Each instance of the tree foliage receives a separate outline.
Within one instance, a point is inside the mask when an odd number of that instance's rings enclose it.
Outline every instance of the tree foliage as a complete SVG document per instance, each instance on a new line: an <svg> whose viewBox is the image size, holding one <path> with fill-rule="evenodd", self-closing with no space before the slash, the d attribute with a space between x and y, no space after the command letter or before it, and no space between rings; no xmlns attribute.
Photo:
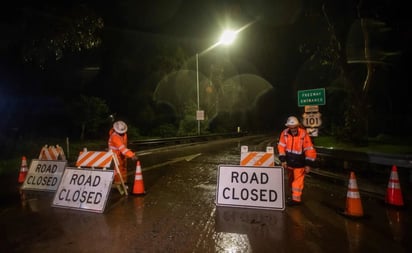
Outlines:
<svg viewBox="0 0 412 253"><path fill-rule="evenodd" d="M80 132L80 139L82 140L86 137L92 137L101 136L101 133L106 133L107 131L105 129L107 125L109 113L109 109L106 103L103 99L97 97L81 95L80 94L79 98L72 101L68 103L67 110L72 122L77 126Z"/></svg>
<svg viewBox="0 0 412 253"><path fill-rule="evenodd" d="M56 62L61 61L69 56L75 55L93 49L98 48L102 42L101 33L104 26L103 18L99 16L91 9L84 5L78 5L68 8L68 6L55 3L42 6L40 5L35 5L23 9L24 19L22 19L24 36L21 47L21 55L22 59L25 63L33 65L38 68L45 69Z"/></svg>
<svg viewBox="0 0 412 253"><path fill-rule="evenodd" d="M387 72L386 66L390 66L393 56L399 54L387 47L390 28L384 21L390 13L386 8L376 8L386 4L384 0L377 3L362 1L338 4L330 1L321 1L318 11L325 25L325 35L301 45L300 51L309 55L319 60L318 64L330 67L332 73L336 73L333 84L327 88L329 94L341 94L340 100L344 106L341 112L343 119L343 125L337 128L336 134L343 139L359 144L364 144L369 136L369 119L374 113L371 109L370 93L377 84L376 76L377 70Z"/></svg>

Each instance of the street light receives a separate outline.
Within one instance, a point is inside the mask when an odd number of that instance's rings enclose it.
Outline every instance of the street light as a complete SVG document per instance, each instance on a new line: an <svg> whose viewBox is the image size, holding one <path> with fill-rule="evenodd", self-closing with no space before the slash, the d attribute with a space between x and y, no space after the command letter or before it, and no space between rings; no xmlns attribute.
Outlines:
<svg viewBox="0 0 412 253"><path fill-rule="evenodd" d="M218 42L217 42L205 50L200 53L196 53L196 78L197 98L197 111L196 116L198 123L198 135L200 135L200 106L199 82L199 54L203 54L222 44L225 45L229 45L233 43L233 42L236 38L237 34L240 30L236 31L230 30L225 30L222 34Z"/></svg>

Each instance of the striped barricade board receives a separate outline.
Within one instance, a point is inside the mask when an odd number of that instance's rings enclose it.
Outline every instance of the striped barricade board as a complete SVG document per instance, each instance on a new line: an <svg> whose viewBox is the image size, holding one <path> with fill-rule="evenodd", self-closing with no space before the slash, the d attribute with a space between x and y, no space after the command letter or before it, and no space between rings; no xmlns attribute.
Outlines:
<svg viewBox="0 0 412 253"><path fill-rule="evenodd" d="M58 145L54 146L50 146L46 145L41 149L38 160L66 160L66 158L63 149Z"/></svg>
<svg viewBox="0 0 412 253"><path fill-rule="evenodd" d="M120 175L119 167L119 163L116 156L112 151L104 152L106 151L88 151L85 149L84 151L80 152L79 156L76 162L75 166L79 168L89 168L93 169L98 168L105 170L109 168L114 170ZM121 176L120 178L121 182L121 188L117 188L122 195L124 194L128 195L128 190L126 185Z"/></svg>
<svg viewBox="0 0 412 253"><path fill-rule="evenodd" d="M254 151L249 153L248 146L241 146L241 158L240 165L245 166L274 166L274 151L273 147L267 147L267 148L266 152L258 152Z"/></svg>
<svg viewBox="0 0 412 253"><path fill-rule="evenodd" d="M33 159L31 163L29 168L28 173L22 186L22 190L28 190L51 191L55 191L57 188L61 180L61 178L66 166L67 161L57 160L43 160Z"/></svg>
<svg viewBox="0 0 412 253"><path fill-rule="evenodd" d="M113 153L111 152L95 151L84 151L80 153L76 163L76 167L101 168L108 168L112 165L113 157Z"/></svg>

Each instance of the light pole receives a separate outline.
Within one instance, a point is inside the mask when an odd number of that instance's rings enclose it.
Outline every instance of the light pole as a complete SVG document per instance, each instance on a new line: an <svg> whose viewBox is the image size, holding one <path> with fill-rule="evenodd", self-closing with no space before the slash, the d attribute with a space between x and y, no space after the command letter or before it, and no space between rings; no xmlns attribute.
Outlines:
<svg viewBox="0 0 412 253"><path fill-rule="evenodd" d="M197 110L196 114L198 129L198 135L200 135L200 119L198 114L200 113L200 102L199 85L199 74L198 59L199 54L197 52L196 55L196 79L197 97Z"/></svg>
<svg viewBox="0 0 412 253"><path fill-rule="evenodd" d="M230 45L235 39L237 35L237 34L240 30L236 31L230 30L225 30L221 36L218 42L217 42L205 50L200 53L196 53L196 79L197 99L197 107L196 118L198 122L198 135L200 135L200 120L202 120L200 116L201 116L200 105L199 83L199 54L203 54L222 44L225 45Z"/></svg>

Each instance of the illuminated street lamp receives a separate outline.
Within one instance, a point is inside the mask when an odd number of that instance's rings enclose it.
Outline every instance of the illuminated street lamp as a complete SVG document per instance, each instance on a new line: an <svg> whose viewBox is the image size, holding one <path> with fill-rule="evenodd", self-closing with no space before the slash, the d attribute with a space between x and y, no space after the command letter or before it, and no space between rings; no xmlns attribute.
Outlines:
<svg viewBox="0 0 412 253"><path fill-rule="evenodd" d="M221 36L218 42L217 42L205 50L200 53L196 53L196 78L197 98L197 107L196 118L198 122L198 135L200 135L200 121L204 116L204 112L200 111L200 105L199 84L199 54L203 54L222 44L223 45L231 45L236 38L238 31L229 30L225 30Z"/></svg>

